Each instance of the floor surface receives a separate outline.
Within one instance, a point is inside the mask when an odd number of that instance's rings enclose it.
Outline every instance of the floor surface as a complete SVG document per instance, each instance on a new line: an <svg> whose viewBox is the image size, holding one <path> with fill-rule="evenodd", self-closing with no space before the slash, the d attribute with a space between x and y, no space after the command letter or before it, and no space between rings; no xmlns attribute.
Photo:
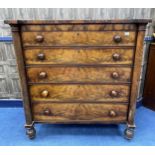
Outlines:
<svg viewBox="0 0 155 155"><path fill-rule="evenodd" d="M127 145L155 145L155 112L150 110L143 107L138 107L136 115L136 121L137 129L136 127L135 137L130 141L123 138L123 132L126 125L55 125L43 124L45 125L38 124L36 125L37 135L34 140L29 140L25 134L25 130L23 126L25 122L24 119L23 108L0 108L0 145L14 146L15 145L23 145L21 146L30 145L52 146L56 145L61 146L71 146L75 145L80 146L104 146Z"/></svg>

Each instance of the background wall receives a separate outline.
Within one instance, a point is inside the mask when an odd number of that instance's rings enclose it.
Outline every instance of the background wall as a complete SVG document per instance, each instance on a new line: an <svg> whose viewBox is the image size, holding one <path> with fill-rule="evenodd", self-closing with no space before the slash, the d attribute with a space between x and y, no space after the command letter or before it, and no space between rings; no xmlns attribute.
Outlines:
<svg viewBox="0 0 155 155"><path fill-rule="evenodd" d="M88 9L90 8L84 9L80 9L71 8L65 9L59 8L55 9L49 8L51 9L29 9L25 8L21 9L11 9L3 8L5 9L0 9L0 36L11 36L10 28L8 25L4 25L3 20L8 19L45 19L56 20L56 19L60 20L69 19L67 20L80 19L90 20L109 19L139 19L137 18L144 19L151 18L155 19L155 10L154 8L128 9L130 8L126 9L125 8L121 9L112 9L114 8L106 9L98 9L100 8L94 9ZM12 43L0 43L0 98L20 98L21 96L20 92L20 88L18 72L16 66L16 60L14 50ZM139 94L139 96L141 96L142 88L144 87L141 87Z"/></svg>

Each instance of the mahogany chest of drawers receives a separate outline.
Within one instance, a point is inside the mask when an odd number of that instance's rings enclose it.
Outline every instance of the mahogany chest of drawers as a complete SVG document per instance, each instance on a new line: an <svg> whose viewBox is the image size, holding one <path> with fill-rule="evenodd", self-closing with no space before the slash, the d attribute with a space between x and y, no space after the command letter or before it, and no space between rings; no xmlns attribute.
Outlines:
<svg viewBox="0 0 155 155"><path fill-rule="evenodd" d="M129 140L133 137L135 125L134 122L134 117L137 95L138 85L140 76L143 51L143 41L145 33L145 27L149 20L114 20L92 21L49 21L39 20L35 21L19 20L10 20L4 22L11 25L17 59L21 82L26 120L26 126L28 138L33 138L36 132L34 127L34 123L107 123L113 124L126 123L125 135Z"/></svg>

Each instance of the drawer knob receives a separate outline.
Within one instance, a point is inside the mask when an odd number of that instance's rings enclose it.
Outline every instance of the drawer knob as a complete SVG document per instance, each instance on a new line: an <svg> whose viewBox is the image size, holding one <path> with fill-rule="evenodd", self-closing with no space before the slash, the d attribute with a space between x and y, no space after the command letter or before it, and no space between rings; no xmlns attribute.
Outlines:
<svg viewBox="0 0 155 155"><path fill-rule="evenodd" d="M45 55L43 53L39 53L37 56L38 59L40 60L44 60L45 59Z"/></svg>
<svg viewBox="0 0 155 155"><path fill-rule="evenodd" d="M110 118L111 117L115 117L117 115L115 111L114 110L110 110L109 113Z"/></svg>
<svg viewBox="0 0 155 155"><path fill-rule="evenodd" d="M120 58L120 54L116 53L115 53L111 56L114 58L112 59L116 61L120 60L121 56Z"/></svg>
<svg viewBox="0 0 155 155"><path fill-rule="evenodd" d="M43 42L44 38L42 35L37 35L36 37L36 41L40 43Z"/></svg>
<svg viewBox="0 0 155 155"><path fill-rule="evenodd" d="M41 93L42 98L43 97L47 97L49 94L50 93L46 90L43 90Z"/></svg>
<svg viewBox="0 0 155 155"><path fill-rule="evenodd" d="M40 72L39 74L39 78L42 79L47 77L47 73L45 72Z"/></svg>
<svg viewBox="0 0 155 155"><path fill-rule="evenodd" d="M51 113L52 112L48 109L45 109L43 112L44 115L50 115Z"/></svg>
<svg viewBox="0 0 155 155"><path fill-rule="evenodd" d="M118 96L118 92L114 90L113 89L110 93L111 96L113 97L117 97Z"/></svg>
<svg viewBox="0 0 155 155"><path fill-rule="evenodd" d="M117 35L116 34L113 38L114 42L116 43L120 43L122 40L121 36Z"/></svg>
<svg viewBox="0 0 155 155"><path fill-rule="evenodd" d="M117 72L113 72L111 76L113 76L111 77L115 79L119 78L119 74Z"/></svg>

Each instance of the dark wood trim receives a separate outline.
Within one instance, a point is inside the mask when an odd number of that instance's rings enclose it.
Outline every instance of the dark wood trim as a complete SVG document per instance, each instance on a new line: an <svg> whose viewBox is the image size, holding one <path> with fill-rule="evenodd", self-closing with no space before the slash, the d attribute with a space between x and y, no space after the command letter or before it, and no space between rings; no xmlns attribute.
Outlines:
<svg viewBox="0 0 155 155"><path fill-rule="evenodd" d="M30 46L24 46L25 51L27 49L62 49L60 48L65 49L73 49L71 48L78 49L135 49L135 46L130 45L132 46L126 46L122 45L116 46L113 45L109 46L86 46L88 45L84 46L46 46L48 45L44 46L38 46L34 45L36 46L28 45Z"/></svg>
<svg viewBox="0 0 155 155"><path fill-rule="evenodd" d="M121 64L121 61L120 64L42 64L30 65L26 65L26 68L35 67L95 67L93 68L98 67L129 67L134 68L134 66L133 65Z"/></svg>
<svg viewBox="0 0 155 155"><path fill-rule="evenodd" d="M134 63L133 73L131 89L130 100L128 116L128 123L127 121L128 127L135 127L134 120L134 118L136 106L138 91L139 82L140 78L141 71L141 67L143 52L143 45L145 33L145 31L137 31L137 39L136 43L137 43L135 52Z"/></svg>
<svg viewBox="0 0 155 155"><path fill-rule="evenodd" d="M138 27L138 31L145 31L146 29L146 24L140 24Z"/></svg>
<svg viewBox="0 0 155 155"><path fill-rule="evenodd" d="M62 85L62 84L66 85L70 84L77 85L75 84L80 85L96 85L100 84L101 85L105 85L105 83L98 83L96 82L92 83L94 82L87 83L83 83L79 82L75 83L68 83L62 82L64 83L51 83L52 86L52 84L55 85L60 85L58 84ZM122 85L128 86L131 84L127 83L124 82L124 83L120 84ZM117 83L111 82L111 85L121 85L119 84L121 83ZM29 85L33 85L38 84L36 83L29 83ZM39 84L44 84L46 83L37 83ZM107 85L110 85L110 83L107 83ZM49 82L48 84L50 84Z"/></svg>
<svg viewBox="0 0 155 155"><path fill-rule="evenodd" d="M76 120L72 121L74 120L68 121L69 120L65 121L61 121L59 122L53 121L45 121L47 122L43 121L33 121L36 123L49 124L53 123L51 124L55 123L53 124L75 124L73 125L78 124L88 124L86 125L95 124L124 124L127 122L125 121L115 121L117 120L113 121L105 121L103 122L99 121L95 121L89 120L91 121L85 120Z"/></svg>
<svg viewBox="0 0 155 155"><path fill-rule="evenodd" d="M18 26L12 26L11 29L12 32L19 32L20 31Z"/></svg>
<svg viewBox="0 0 155 155"><path fill-rule="evenodd" d="M117 49L122 48L120 49L124 48L123 49L127 48L128 49L136 47L132 45L127 45L129 46L125 45L120 45L114 46L116 45L102 46L91 46L85 45L73 46L69 45L71 46L55 46L41 45L23 45L24 49L29 48L89 48L87 49L92 48L98 48L103 49L101 48L105 49L109 49L107 48L111 49L114 48L112 49L116 48Z"/></svg>
<svg viewBox="0 0 155 155"><path fill-rule="evenodd" d="M119 104L124 104L122 105L126 104L125 105L130 103L128 102L123 102L109 101L103 102L103 101L32 101L32 104L43 103L44 102L45 104L48 103L46 104L51 103L51 104L54 103L61 103L59 104L68 103L72 104L77 103L82 103L80 104L85 103L89 103L92 104L90 103L96 104L100 103L101 104L108 104L112 103Z"/></svg>
<svg viewBox="0 0 155 155"><path fill-rule="evenodd" d="M16 54L16 55L18 66L20 78L21 87L22 87L23 104L25 113L26 123L27 125L32 124L32 119L31 106L28 90L27 83L27 79L25 75L26 75L24 60L22 47L21 38L19 31L20 31L20 27L18 25L16 26L12 26L13 34L12 32L13 38L14 46Z"/></svg>
<svg viewBox="0 0 155 155"><path fill-rule="evenodd" d="M126 20L116 19L118 20L114 19L116 20L5 20L4 23L7 24L13 25L20 24L18 25L23 24L27 24L32 25L39 24L43 25L47 24L45 25L52 24L60 24L58 25L63 24L96 24L94 23L98 24L100 23L101 24L118 24L116 23L121 24L121 23L124 24L130 24L128 23L135 24L141 23L145 24L152 21L151 19L130 19Z"/></svg>
<svg viewBox="0 0 155 155"><path fill-rule="evenodd" d="M26 65L26 68L35 68L33 67L38 68L43 67L47 68L45 67L51 67L49 68L54 67L82 67L86 68L84 67L90 68L88 67L93 68L100 67L105 68L103 67L107 68L105 67L110 67L114 68L112 67L127 68L131 68L135 67L133 65L123 64L33 64L31 65Z"/></svg>
<svg viewBox="0 0 155 155"><path fill-rule="evenodd" d="M44 84L57 84L55 85L59 84L57 85L61 84L59 85L64 84L68 85L72 84L70 85L75 84L76 84L79 85L77 84L84 85L93 85L102 84L100 85L105 84L121 85L119 84L123 85L129 85L132 83L130 82L119 82L121 81L117 82L88 82L84 81L82 82L28 82L29 85L33 85Z"/></svg>

